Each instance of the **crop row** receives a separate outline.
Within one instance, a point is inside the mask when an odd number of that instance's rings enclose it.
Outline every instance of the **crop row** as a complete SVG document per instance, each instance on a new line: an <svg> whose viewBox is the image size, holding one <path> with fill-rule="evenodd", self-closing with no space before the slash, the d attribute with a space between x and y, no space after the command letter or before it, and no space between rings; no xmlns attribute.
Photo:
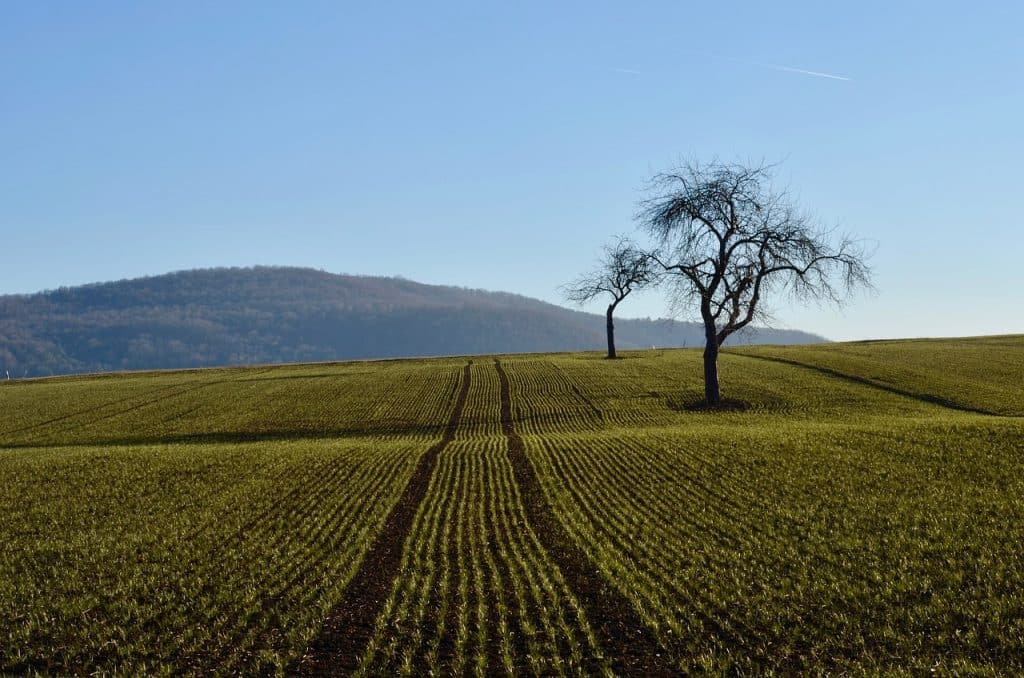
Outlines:
<svg viewBox="0 0 1024 678"><path fill-rule="evenodd" d="M1018 424L955 428L917 423L899 432L840 426L826 433L820 426L790 426L789 435L738 433L714 438L705 430L622 436L616 433L528 437L527 445L553 507L577 542L590 546L596 567L629 598L683 669L754 672L945 667L952 671L994 666L1024 668L1024 561L1017 544L1024 542L1024 429Z"/></svg>
<svg viewBox="0 0 1024 678"><path fill-rule="evenodd" d="M540 543L526 517L503 439L493 437L455 443L442 454L429 492L406 543L401 577L396 581L359 669L363 675L432 675L491 674L576 675L583 671L584 661L600 656L594 637L577 602Z"/></svg>
<svg viewBox="0 0 1024 678"><path fill-rule="evenodd" d="M633 352L621 360L611 361L583 355L520 357L505 361L512 390L513 412L517 427L524 434L542 435L603 430L718 426L739 427L784 426L793 421L814 422L861 420L880 421L895 417L949 415L943 408L876 388L785 365L740 355L723 355L721 371L725 396L743 402L744 411L738 414L718 413L710 415L689 408L702 398L700 357L698 353L677 351L645 355Z"/></svg>
<svg viewBox="0 0 1024 678"><path fill-rule="evenodd" d="M942 400L957 406L1005 415L1024 415L1024 337L989 337L947 340L884 341L859 343L779 347L746 347L732 350L747 355L786 361L794 365L804 365L876 384L883 388L897 389L923 399Z"/></svg>
<svg viewBox="0 0 1024 678"><path fill-rule="evenodd" d="M384 605L352 661L363 674L573 675L641 665L620 660L646 633L681 670L748 673L1024 670L1024 423L954 411L884 388L747 355L722 356L724 393L747 403L744 412L702 413L685 407L700 394L699 353L651 351L608 362L591 355L534 356L466 361L440 360L207 371L45 381L1 387L0 458L0 671L168 673L257 672L291 667L375 559L362 557L393 531L397 573L381 577Z"/></svg>
<svg viewBox="0 0 1024 678"><path fill-rule="evenodd" d="M0 491L0 531L6 539L0 562L0 670L170 672L283 665L301 650L333 604L407 479L423 447L417 443L301 441L234 445L189 445L103 449L85 447L7 451L1 461L6 485Z"/></svg>
<svg viewBox="0 0 1024 678"><path fill-rule="evenodd" d="M422 363L386 363L370 366L358 365L290 366L252 370L216 370L181 373L131 375L90 380L75 379L22 383L0 389L0 405L6 416L0 423L0 445L27 446L110 443L118 444L240 439L266 437L284 438L305 436L396 435L427 440L440 434L458 378L458 365L441 362Z"/></svg>
<svg viewBox="0 0 1024 678"><path fill-rule="evenodd" d="M455 438L460 441L488 438L501 438L499 387L498 378L492 363L488 360L477 360L471 367L472 386L469 391L466 404Z"/></svg>

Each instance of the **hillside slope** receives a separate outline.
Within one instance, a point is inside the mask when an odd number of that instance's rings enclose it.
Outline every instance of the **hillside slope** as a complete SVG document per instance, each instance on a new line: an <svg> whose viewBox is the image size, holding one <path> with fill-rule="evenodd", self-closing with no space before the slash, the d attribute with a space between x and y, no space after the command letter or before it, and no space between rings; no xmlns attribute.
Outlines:
<svg viewBox="0 0 1024 678"><path fill-rule="evenodd" d="M982 337L900 340L881 340L810 346L770 346L745 348L733 352L800 367L953 408L997 415L1024 416L1024 349L1024 335L1003 335Z"/></svg>
<svg viewBox="0 0 1024 678"><path fill-rule="evenodd" d="M259 267L186 271L139 279L87 285L30 295L0 296L0 379L7 371L14 377L85 372L460 354L587 350L603 348L604 318L512 294L415 283L404 279L339 275L302 268ZM702 339L699 327L691 323L643 320L621 320L617 323L619 345L626 348L698 345ZM824 341L819 337L796 331L755 330L739 342L800 343Z"/></svg>

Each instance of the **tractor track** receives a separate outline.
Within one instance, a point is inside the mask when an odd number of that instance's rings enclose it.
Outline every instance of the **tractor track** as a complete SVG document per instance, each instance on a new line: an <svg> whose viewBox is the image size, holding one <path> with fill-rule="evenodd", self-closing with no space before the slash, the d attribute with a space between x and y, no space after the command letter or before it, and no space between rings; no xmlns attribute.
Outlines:
<svg viewBox="0 0 1024 678"><path fill-rule="evenodd" d="M328 616L320 632L310 643L304 656L289 671L290 675L317 676L350 674L356 670L373 633L376 620L382 611L394 581L399 574L406 538L410 534L417 511L424 499L439 456L454 438L465 406L470 386L472 360L464 367L461 388L442 438L422 455L400 498L386 518L382 527L363 558L358 570L346 586L340 602Z"/></svg>
<svg viewBox="0 0 1024 678"><path fill-rule="evenodd" d="M588 554L571 536L556 516L545 495L535 470L526 453L525 446L513 423L510 382L499 360L495 359L495 366L500 380L501 426L508 443L508 453L515 479L521 493L528 520L545 550L562 573L567 585L579 601L614 672L619 675L668 676L680 673L629 600L597 571ZM593 657L584 668L588 673L597 674L602 672L603 662Z"/></svg>

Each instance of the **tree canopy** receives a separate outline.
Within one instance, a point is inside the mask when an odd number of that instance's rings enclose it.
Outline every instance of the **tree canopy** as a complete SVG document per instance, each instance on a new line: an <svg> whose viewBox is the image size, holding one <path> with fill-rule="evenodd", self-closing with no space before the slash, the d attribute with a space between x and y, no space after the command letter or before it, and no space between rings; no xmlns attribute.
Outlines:
<svg viewBox="0 0 1024 678"><path fill-rule="evenodd" d="M637 217L640 227L655 239L655 246L650 255L662 268L675 305L693 309L705 326L705 393L708 404L720 403L717 367L718 349L727 338L766 315L765 299L773 295L786 294L800 301L819 300L842 303L856 287L870 286L869 255L862 242L821 225L818 220L801 208L790 192L774 187L772 166L717 162L692 162L654 176L650 183L650 196L642 202Z"/></svg>

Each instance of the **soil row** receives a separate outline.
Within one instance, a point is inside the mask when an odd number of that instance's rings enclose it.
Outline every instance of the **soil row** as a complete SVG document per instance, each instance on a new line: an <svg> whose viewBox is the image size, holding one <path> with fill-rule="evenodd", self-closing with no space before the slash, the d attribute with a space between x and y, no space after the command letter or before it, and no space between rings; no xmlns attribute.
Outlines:
<svg viewBox="0 0 1024 678"><path fill-rule="evenodd" d="M600 574L587 552L575 541L555 515L545 495L535 470L526 453L525 446L514 425L510 382L499 360L495 360L500 386L502 430L508 442L508 453L529 521L539 539L581 605L614 672L619 675L641 675L646 676L675 675L679 672L629 600ZM602 658L592 657L585 669L594 675L602 672Z"/></svg>
<svg viewBox="0 0 1024 678"><path fill-rule="evenodd" d="M289 674L306 676L341 675L353 672L357 667L374 631L374 625L385 604L393 582L399 573L406 537L411 531L416 513L425 496L439 456L453 439L464 409L470 388L471 362L464 367L461 387L450 418L441 440L426 451L420 459L403 493L386 519L382 528L366 553L358 570L346 587L340 602L327 618L319 634L311 642L305 654Z"/></svg>
<svg viewBox="0 0 1024 678"><path fill-rule="evenodd" d="M585 671L597 675L610 667L616 674L654 676L679 674L677 670L631 602L599 572L589 554L577 543L554 513L514 424L510 381L499 360L494 361L500 385L500 420L514 479L520 493L528 522L585 613L602 652L586 658ZM346 587L339 604L332 612L300 661L288 673L307 676L346 675L356 670L371 639L377 621L400 569L406 539L411 532L417 511L424 500L440 454L453 440L465 407L470 387L470 364L464 368L461 386L443 437L422 456L403 493L367 552L358 570Z"/></svg>

